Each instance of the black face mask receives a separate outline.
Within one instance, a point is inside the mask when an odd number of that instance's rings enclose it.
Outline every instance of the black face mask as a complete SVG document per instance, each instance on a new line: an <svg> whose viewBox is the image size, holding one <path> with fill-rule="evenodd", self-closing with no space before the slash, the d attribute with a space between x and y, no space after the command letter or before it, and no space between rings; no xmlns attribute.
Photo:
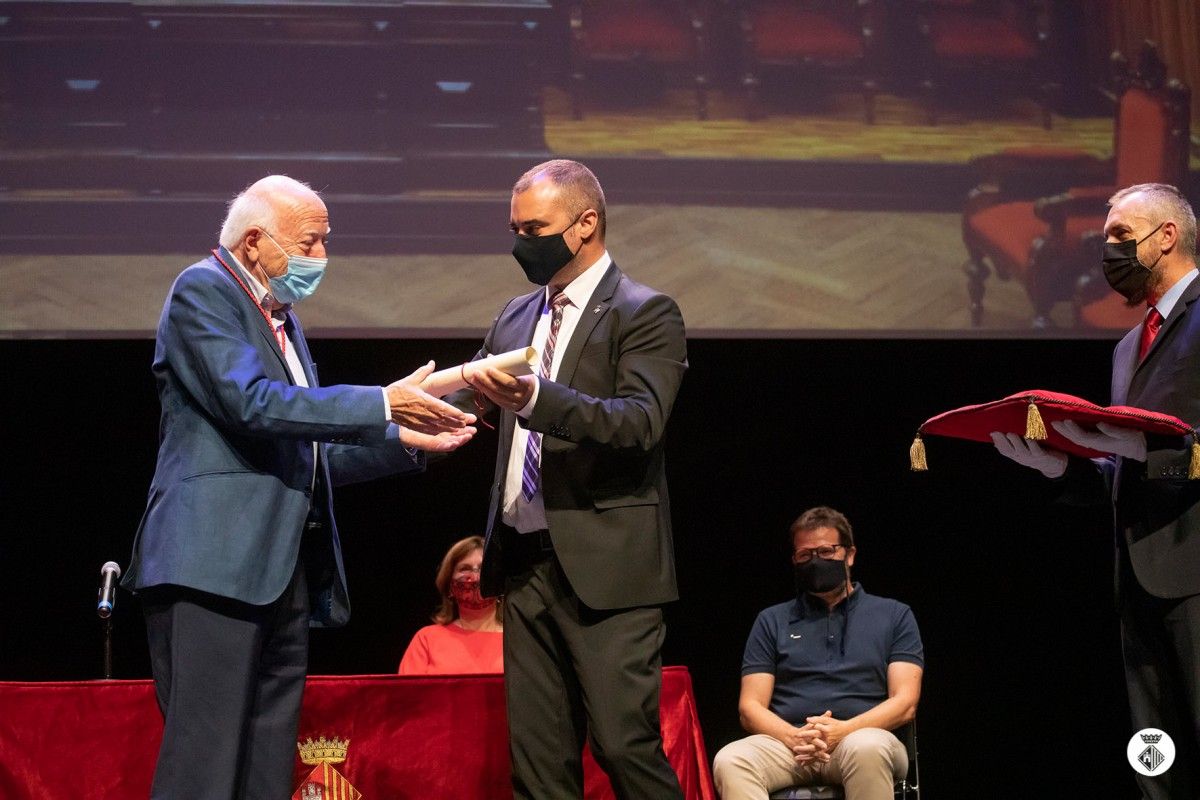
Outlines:
<svg viewBox="0 0 1200 800"><path fill-rule="evenodd" d="M576 254L567 245L564 238L565 230L561 233L527 237L516 234L512 254L524 271L529 281L535 284L545 286L559 270L572 260ZM578 221L578 217L567 226L567 230Z"/></svg>
<svg viewBox="0 0 1200 800"><path fill-rule="evenodd" d="M797 593L821 594L834 590L846 582L846 562L842 560L825 559L818 557L814 557L808 561L794 566Z"/></svg>
<svg viewBox="0 0 1200 800"><path fill-rule="evenodd" d="M1104 275L1110 286L1133 305L1139 304L1147 298L1147 289L1154 265L1148 266L1141 263L1137 256L1137 246L1162 228L1162 223L1140 240L1131 239L1114 243L1104 243L1102 259Z"/></svg>

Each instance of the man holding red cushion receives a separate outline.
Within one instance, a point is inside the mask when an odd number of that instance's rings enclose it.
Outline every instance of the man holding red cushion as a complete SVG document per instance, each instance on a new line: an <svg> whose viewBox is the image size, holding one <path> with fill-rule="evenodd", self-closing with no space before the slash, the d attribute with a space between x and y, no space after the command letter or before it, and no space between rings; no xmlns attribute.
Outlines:
<svg viewBox="0 0 1200 800"><path fill-rule="evenodd" d="M1123 654L1134 731L1153 727L1168 733L1177 749L1174 764L1159 774L1138 774L1139 785L1146 799L1200 797L1200 480L1188 480L1191 437L1148 436L1141 432L1101 422L1093 432L1072 421L1051 423L1065 438L1111 456L1091 462L1011 434L991 434L1000 453L1065 484L1066 497L1105 498L1113 504L1117 547L1117 582ZM1192 208L1175 186L1139 183L1113 194L1105 226L1104 271L1110 285L1133 305L1147 304L1146 318L1123 338L1114 351L1111 402L1174 415L1192 425L1200 424L1200 309L1196 262L1196 220Z"/></svg>

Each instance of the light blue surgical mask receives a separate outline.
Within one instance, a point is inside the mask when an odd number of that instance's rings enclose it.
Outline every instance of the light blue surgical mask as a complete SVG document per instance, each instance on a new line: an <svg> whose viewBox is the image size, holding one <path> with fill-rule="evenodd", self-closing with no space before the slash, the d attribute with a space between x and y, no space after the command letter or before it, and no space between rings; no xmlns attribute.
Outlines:
<svg viewBox="0 0 1200 800"><path fill-rule="evenodd" d="M289 254L264 230L263 234L287 257L287 269L284 275L277 277L269 277L269 287L272 295L277 302L285 304L297 303L313 293L324 276L329 259Z"/></svg>

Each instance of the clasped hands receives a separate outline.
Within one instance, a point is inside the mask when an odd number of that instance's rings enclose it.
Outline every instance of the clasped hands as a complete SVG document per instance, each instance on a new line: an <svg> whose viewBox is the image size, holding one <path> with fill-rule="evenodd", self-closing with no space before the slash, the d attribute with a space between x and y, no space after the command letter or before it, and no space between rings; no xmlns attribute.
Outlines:
<svg viewBox="0 0 1200 800"><path fill-rule="evenodd" d="M448 452L456 449L471 440L477 429L472 426L476 419L475 415L464 412L424 391L420 386L421 382L433 372L435 364L432 360L406 377L387 386L386 391L390 415L393 422L400 426L400 439L406 446L434 452Z"/></svg>
<svg viewBox="0 0 1200 800"><path fill-rule="evenodd" d="M1051 422L1052 427L1063 436L1078 445L1100 452L1111 454L1138 461L1145 461L1147 457L1146 435L1140 431L1103 422L1097 423L1095 431L1087 430L1073 420ZM1037 470L1049 478L1058 478L1066 472L1068 454L1012 433L991 432L990 436L997 450L1006 457L1020 464Z"/></svg>
<svg viewBox="0 0 1200 800"><path fill-rule="evenodd" d="M833 718L831 711L827 710L823 715L807 717L805 725L793 728L784 743L792 750L796 765L805 765L815 761L828 762L833 751L848 732L844 721Z"/></svg>

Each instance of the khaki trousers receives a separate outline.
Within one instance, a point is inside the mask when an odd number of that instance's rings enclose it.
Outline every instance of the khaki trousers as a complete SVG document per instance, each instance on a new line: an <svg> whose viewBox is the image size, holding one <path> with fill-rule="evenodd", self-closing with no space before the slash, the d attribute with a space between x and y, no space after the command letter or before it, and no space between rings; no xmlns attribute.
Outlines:
<svg viewBox="0 0 1200 800"><path fill-rule="evenodd" d="M797 765L789 748L777 739L766 735L755 735L732 742L719 751L714 761L714 777L717 790L723 800L766 800L770 792L796 785L842 785L848 800L892 800L894 783L907 775L908 759L904 746L892 733L878 728L863 728L850 734L838 744L828 762L814 761L804 765Z"/></svg>

